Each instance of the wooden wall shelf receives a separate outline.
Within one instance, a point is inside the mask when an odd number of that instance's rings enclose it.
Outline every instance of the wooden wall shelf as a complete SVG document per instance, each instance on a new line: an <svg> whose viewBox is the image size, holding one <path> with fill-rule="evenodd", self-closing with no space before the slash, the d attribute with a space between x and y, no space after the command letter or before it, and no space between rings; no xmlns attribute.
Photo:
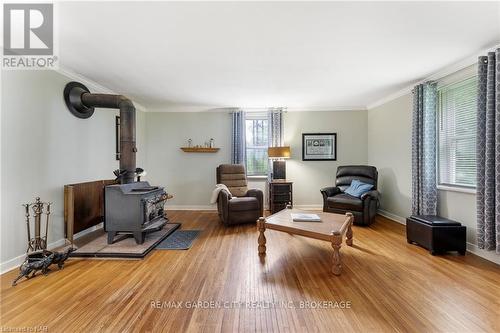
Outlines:
<svg viewBox="0 0 500 333"><path fill-rule="evenodd" d="M193 147L181 147L180 149L184 151L184 152L195 153L214 153L218 151L219 151L220 148L211 148L197 147L199 148Z"/></svg>

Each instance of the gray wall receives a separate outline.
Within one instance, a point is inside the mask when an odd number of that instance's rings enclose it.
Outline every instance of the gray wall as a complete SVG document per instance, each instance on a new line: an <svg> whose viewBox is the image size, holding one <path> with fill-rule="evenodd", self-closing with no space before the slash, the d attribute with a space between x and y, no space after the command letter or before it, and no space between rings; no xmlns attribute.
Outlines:
<svg viewBox="0 0 500 333"><path fill-rule="evenodd" d="M211 194L215 184L215 169L219 164L230 163L230 142L231 120L230 115L226 112L184 112L152 112L147 114L146 127L147 138L148 174L147 179L153 184L159 184L166 186L166 190L174 195L174 199L168 202L168 206L189 206L193 208L208 208ZM185 147L189 138L193 139L193 145L201 144L213 137L216 146L221 148L217 153L185 153L179 147Z"/></svg>
<svg viewBox="0 0 500 333"><path fill-rule="evenodd" d="M209 208L210 195L215 184L215 169L218 164L230 162L230 115L226 112L166 113L156 112L147 114L147 138L148 178L152 183L165 185L175 198L168 203L172 208ZM319 189L325 186L333 185L337 165L345 164L365 164L367 160L367 126L366 111L333 111L331 112L287 112L284 117L285 133L285 143L291 145L292 157L287 162L287 177L294 182L294 203L299 206L321 208L322 201ZM301 151L302 139L301 134L307 132L337 132L338 136L337 150L338 160L333 162L327 161L302 161ZM186 153L178 148L187 145L187 139L192 138L194 144L201 144L212 137L215 139L215 145L221 148L219 152L212 154ZM252 179L249 186L265 190L265 181Z"/></svg>
<svg viewBox="0 0 500 333"><path fill-rule="evenodd" d="M368 163L377 166L379 171L380 191L382 195L381 204L382 213L388 216L401 221L411 214L411 150L412 94L408 93L396 99L374 108L368 111ZM476 207L476 198L475 194L443 190L438 190L438 212L441 216L457 220L467 226L467 233L468 249L490 260L500 263L500 257L491 252L483 251L477 248Z"/></svg>
<svg viewBox="0 0 500 333"><path fill-rule="evenodd" d="M49 244L63 239L63 185L71 183L114 178L112 171L118 167L118 163L115 159L115 116L119 112L112 110L97 109L93 116L85 120L79 119L69 113L64 103L62 93L65 85L70 79L54 71L2 71L1 133L1 255L2 271L26 251L27 240L23 208L21 204L31 201L37 196L53 203L49 236ZM140 111L137 116L138 165L145 165L144 136L144 114Z"/></svg>
<svg viewBox="0 0 500 333"><path fill-rule="evenodd" d="M285 114L284 122L285 132L285 144L290 144L292 155L291 159L287 161L287 177L294 182L294 202L299 206L315 208L322 207L322 198L319 190L324 187L334 185L336 169L338 165L357 164L367 164L367 111L332 111L330 112L289 112ZM302 161L302 133L316 133L319 132L337 132L337 161Z"/></svg>
<svg viewBox="0 0 500 333"><path fill-rule="evenodd" d="M411 108L412 102L411 95L408 94L368 111L368 163L377 167L379 174L379 190L381 194L381 209L398 216L405 217L411 213L411 129L412 119Z"/></svg>

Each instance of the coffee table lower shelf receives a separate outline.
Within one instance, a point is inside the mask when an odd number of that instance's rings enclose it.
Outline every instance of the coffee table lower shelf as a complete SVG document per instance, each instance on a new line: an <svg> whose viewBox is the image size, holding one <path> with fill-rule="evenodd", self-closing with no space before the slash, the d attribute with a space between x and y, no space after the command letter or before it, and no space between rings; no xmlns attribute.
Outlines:
<svg viewBox="0 0 500 333"><path fill-rule="evenodd" d="M264 232L268 229L285 232L306 237L327 241L331 243L333 249L332 264L332 273L337 276L341 274L342 270L342 262L340 252L344 235L346 245L353 246L353 235L352 226L354 218L352 213L341 214L327 213L323 212L318 214L323 222L292 222L291 213L311 213L288 208L266 218L262 217L257 221L257 228L259 233L258 240L258 252L259 256L266 256L266 238Z"/></svg>

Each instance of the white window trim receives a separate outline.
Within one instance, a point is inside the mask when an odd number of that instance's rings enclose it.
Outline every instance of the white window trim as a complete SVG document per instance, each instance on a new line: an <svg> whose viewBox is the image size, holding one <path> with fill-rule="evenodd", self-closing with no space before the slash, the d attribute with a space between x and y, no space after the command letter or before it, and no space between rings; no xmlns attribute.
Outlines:
<svg viewBox="0 0 500 333"><path fill-rule="evenodd" d="M268 176L266 175L251 175L247 176L247 179L254 180L267 180L268 178Z"/></svg>
<svg viewBox="0 0 500 333"><path fill-rule="evenodd" d="M472 194L476 194L476 188L468 187L464 187L449 185L438 184L437 187L438 190L445 191L456 192Z"/></svg>
<svg viewBox="0 0 500 333"><path fill-rule="evenodd" d="M439 151L438 153L439 145L439 132L438 117L436 117L436 183L436 187L438 190L465 193L472 194L476 194L477 185L473 187L468 187L457 185L440 183L439 174ZM477 63L474 64L459 71L442 78L437 82L437 90L443 89L450 85L473 78L473 77L477 76Z"/></svg>

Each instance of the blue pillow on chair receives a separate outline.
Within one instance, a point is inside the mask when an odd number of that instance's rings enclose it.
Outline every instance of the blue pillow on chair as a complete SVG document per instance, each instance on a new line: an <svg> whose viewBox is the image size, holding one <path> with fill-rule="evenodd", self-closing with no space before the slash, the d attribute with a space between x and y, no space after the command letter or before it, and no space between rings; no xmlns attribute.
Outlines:
<svg viewBox="0 0 500 333"><path fill-rule="evenodd" d="M344 192L352 196L360 198L363 194L371 190L374 186L375 185L364 183L362 182L357 180L353 180L350 185Z"/></svg>

